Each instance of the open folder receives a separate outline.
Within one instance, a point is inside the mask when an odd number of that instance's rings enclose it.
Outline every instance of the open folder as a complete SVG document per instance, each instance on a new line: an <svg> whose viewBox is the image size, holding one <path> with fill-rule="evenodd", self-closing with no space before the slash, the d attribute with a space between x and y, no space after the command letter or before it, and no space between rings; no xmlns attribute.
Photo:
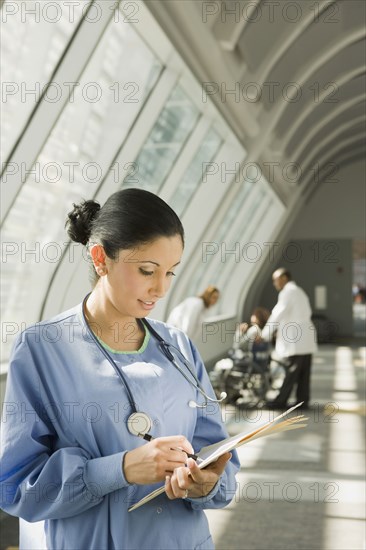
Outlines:
<svg viewBox="0 0 366 550"><path fill-rule="evenodd" d="M299 403L273 419L263 424L249 432L241 432L240 434L227 438L216 443L202 448L197 455L197 464L200 469L204 468L208 465L216 460L222 455L244 444L264 436L289 430L305 427L308 419L303 415L299 415L294 417L286 418L292 411L304 403ZM147 495L142 499L128 509L129 512L133 511L156 497L164 492L166 486L162 486Z"/></svg>

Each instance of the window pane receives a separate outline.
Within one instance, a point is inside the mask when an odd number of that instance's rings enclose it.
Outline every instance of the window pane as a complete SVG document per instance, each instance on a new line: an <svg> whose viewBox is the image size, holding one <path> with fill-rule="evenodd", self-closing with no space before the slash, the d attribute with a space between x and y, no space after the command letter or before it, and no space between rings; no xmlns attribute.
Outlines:
<svg viewBox="0 0 366 550"><path fill-rule="evenodd" d="M160 64L131 25L115 23L112 19L80 80L80 85L76 87L72 98L65 108L33 168L35 173L28 175L4 224L2 238L7 255L3 271L3 286L1 294L2 319L16 324L20 329L22 323L32 323L39 319L39 307L42 302L52 274L65 249L67 238L62 224L73 202L93 197L143 104L149 92L156 82L161 70ZM86 101L86 87L90 83L97 83L101 96L98 102ZM113 169L116 185L122 178L122 168L115 165ZM11 341L9 337L3 347L3 353L8 354ZM124 88L125 82L134 87Z"/></svg>
<svg viewBox="0 0 366 550"><path fill-rule="evenodd" d="M253 229L251 226L251 221L255 215L265 198L265 193L262 188L257 194L254 201L251 205L250 209L247 209L245 214L242 218L241 223L236 232L235 236L232 237L226 245L226 249L230 251L238 249L241 251L244 245L248 242L250 242L252 237L257 230L257 226ZM217 284L224 288L230 277L235 266L229 265L237 261L235 255L229 254L225 262L221 262L216 272L216 278Z"/></svg>
<svg viewBox="0 0 366 550"><path fill-rule="evenodd" d="M203 178L204 163L210 162L214 159L223 140L216 130L215 131L212 127L207 133L182 179L179 183L172 197L169 202L173 209L181 216Z"/></svg>
<svg viewBox="0 0 366 550"><path fill-rule="evenodd" d="M81 0L73 4L62 2L43 3L38 0L27 0L27 2L5 2L3 6L2 29L0 35L0 67L3 84L3 96L1 110L2 126L0 146L0 156L5 161L38 101L44 87L47 83L64 51L71 36L75 30L90 0Z"/></svg>
<svg viewBox="0 0 366 550"><path fill-rule="evenodd" d="M227 233L237 219L246 201L250 191L255 183L250 180L246 180L241 183L241 188L236 198L232 202L222 219L222 221L212 241L219 244L223 242ZM215 256L211 254L206 262L201 262L197 267L190 283L187 295L192 295L200 292L201 282L206 272L210 269L210 265Z"/></svg>
<svg viewBox="0 0 366 550"><path fill-rule="evenodd" d="M157 193L164 181L181 151L183 146L197 123L199 116L199 111L184 92L178 84L169 97L141 151L134 162L138 168L137 178L138 182L135 186ZM134 187L135 179L127 175L124 181L124 185Z"/></svg>

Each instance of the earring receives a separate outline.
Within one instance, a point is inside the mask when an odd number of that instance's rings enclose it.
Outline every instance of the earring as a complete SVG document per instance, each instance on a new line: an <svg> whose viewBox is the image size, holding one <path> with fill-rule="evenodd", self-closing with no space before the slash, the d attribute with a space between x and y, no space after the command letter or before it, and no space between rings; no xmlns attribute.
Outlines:
<svg viewBox="0 0 366 550"><path fill-rule="evenodd" d="M98 267L97 269L97 273L100 277L101 276L105 275L106 271L106 269L101 267Z"/></svg>

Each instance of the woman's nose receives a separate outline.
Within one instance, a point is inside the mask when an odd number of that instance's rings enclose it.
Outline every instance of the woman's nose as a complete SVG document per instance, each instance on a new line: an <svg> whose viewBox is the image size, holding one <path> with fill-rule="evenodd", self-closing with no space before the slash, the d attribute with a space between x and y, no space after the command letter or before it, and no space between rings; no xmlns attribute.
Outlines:
<svg viewBox="0 0 366 550"><path fill-rule="evenodd" d="M162 277L157 277L154 282L154 284L151 290L151 291L155 296L159 297L163 297L165 294L167 289L165 279Z"/></svg>

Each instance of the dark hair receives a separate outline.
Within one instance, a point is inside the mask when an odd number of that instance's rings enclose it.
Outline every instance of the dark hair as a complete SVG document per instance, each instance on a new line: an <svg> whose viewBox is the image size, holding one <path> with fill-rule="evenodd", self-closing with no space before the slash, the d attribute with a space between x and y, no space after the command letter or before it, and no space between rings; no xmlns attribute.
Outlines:
<svg viewBox="0 0 366 550"><path fill-rule="evenodd" d="M257 317L258 321L258 326L259 324L260 329L263 329L266 324L267 321L270 316L270 312L267 308L261 307L257 307L252 311L252 316L253 316Z"/></svg>
<svg viewBox="0 0 366 550"><path fill-rule="evenodd" d="M101 243L108 257L112 259L117 259L119 250L130 249L160 237L171 237L179 234L184 245L184 231L181 221L171 207L158 196L145 190L130 188L113 193L102 207L95 201L91 200L83 201L78 205L73 204L74 208L68 215L66 226L69 237L74 241L86 245L90 243Z"/></svg>
<svg viewBox="0 0 366 550"><path fill-rule="evenodd" d="M277 269L276 269L274 273L273 274L273 278L278 278L282 276L285 276L289 282L292 278L291 274L287 268L281 267Z"/></svg>
<svg viewBox="0 0 366 550"><path fill-rule="evenodd" d="M92 200L88 200L86 201L82 201L79 205L73 204L73 210L68 213L68 217L66 221L67 232L71 240L86 245L88 244L90 238L93 221L100 210L100 204Z"/></svg>

